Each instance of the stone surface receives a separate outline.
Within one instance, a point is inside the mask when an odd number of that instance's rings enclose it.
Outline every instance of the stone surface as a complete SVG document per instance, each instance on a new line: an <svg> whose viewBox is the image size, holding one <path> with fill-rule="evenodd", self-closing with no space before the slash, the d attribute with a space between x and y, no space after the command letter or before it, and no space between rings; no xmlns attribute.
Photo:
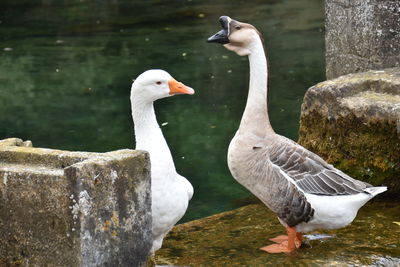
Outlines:
<svg viewBox="0 0 400 267"><path fill-rule="evenodd" d="M400 1L396 0L326 0L326 33L325 37L326 49L326 73L327 79L332 79L345 74L400 66Z"/></svg>
<svg viewBox="0 0 400 267"><path fill-rule="evenodd" d="M259 250L259 248L273 243L267 239L284 233L284 228L280 225L276 216L263 205L257 204L247 206L231 211L176 226L165 239L162 249L157 252L156 259L158 265L189 266L197 267L202 266L333 266L400 266L400 214L399 203L387 203L376 202L368 204L362 208L354 222L348 227L334 231L320 231L306 234L304 245L295 253L291 255L281 254L269 254Z"/></svg>
<svg viewBox="0 0 400 267"><path fill-rule="evenodd" d="M371 71L363 73L345 75L333 80L326 81L309 88L304 98L301 112L299 138L300 144L321 156L329 162L353 177L377 185L383 184L388 186L388 191L381 196L400 196L400 68L393 68L380 71Z"/></svg>
<svg viewBox="0 0 400 267"><path fill-rule="evenodd" d="M150 250L152 241L151 228L150 166L148 153L130 150L122 150L105 153L73 152L40 148L33 148L31 143L14 138L0 141L0 266L145 266Z"/></svg>

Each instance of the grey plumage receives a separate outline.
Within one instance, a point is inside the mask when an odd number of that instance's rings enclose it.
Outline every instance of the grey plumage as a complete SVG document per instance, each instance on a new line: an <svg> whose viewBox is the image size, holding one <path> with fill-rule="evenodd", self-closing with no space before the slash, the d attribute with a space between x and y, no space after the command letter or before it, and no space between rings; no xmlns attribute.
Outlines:
<svg viewBox="0 0 400 267"><path fill-rule="evenodd" d="M231 142L228 151L228 164L233 177L256 196L267 206L278 215L282 223L290 227L296 227L301 233L319 228L333 229L342 227L350 223L355 217L359 208L375 195L386 191L386 187L373 187L369 184L352 178L325 162L322 158L291 140L275 133L269 121L267 100L268 84L268 64L264 49L261 35L252 25L236 21L226 16L222 16L220 20L223 30L210 37L207 41L221 43L228 49L241 56L249 56L250 72L249 94L239 128ZM337 201L340 205L334 206L332 201Z"/></svg>
<svg viewBox="0 0 400 267"><path fill-rule="evenodd" d="M274 137L275 142L271 139L264 145L253 148L246 148L245 144L235 149L236 155L231 156L231 160L235 162L235 166L232 170L234 177L241 177L238 181L251 191L255 195L269 208L278 215L280 219L290 226L294 226L302 222L307 222L312 218L314 211L302 192L284 176L279 165L275 164L273 161L278 162L282 162L285 155L279 154L280 150L276 150L280 145L277 139Z"/></svg>
<svg viewBox="0 0 400 267"><path fill-rule="evenodd" d="M280 136L279 137L281 141L269 147L269 157L272 163L276 165L290 177L303 192L312 194L333 196L336 195L349 195L364 192L366 188L371 187L370 184L354 179L337 169L331 165L326 163L322 158L294 142L284 137Z"/></svg>

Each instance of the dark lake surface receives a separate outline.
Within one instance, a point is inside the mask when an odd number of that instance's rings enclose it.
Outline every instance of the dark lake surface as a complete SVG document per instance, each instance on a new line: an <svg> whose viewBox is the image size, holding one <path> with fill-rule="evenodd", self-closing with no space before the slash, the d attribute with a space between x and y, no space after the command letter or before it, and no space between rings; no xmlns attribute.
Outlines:
<svg viewBox="0 0 400 267"><path fill-rule="evenodd" d="M15 137L32 140L34 146L59 149L101 152L134 147L134 136L129 97L132 80L147 69L158 68L166 70L178 80L194 88L197 94L191 96L176 96L156 102L156 110L159 123L168 123L162 128L175 160L177 170L193 184L195 193L183 222L238 207L250 194L231 177L226 162L226 154L229 142L238 127L247 96L249 72L247 58L238 56L218 45L205 43L208 37L219 30L218 16L225 15L255 25L264 35L270 58L270 114L273 126L278 133L297 141L301 101L307 88L325 79L324 68L324 0L210 1L181 0L169 1L141 1L119 0L108 1L62 0L2 0L0 4L0 138Z"/></svg>

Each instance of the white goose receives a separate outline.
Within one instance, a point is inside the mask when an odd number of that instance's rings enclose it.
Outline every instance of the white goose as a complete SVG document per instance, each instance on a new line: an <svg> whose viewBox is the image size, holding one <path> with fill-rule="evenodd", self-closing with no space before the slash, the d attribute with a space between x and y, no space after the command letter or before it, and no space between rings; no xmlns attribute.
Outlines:
<svg viewBox="0 0 400 267"><path fill-rule="evenodd" d="M148 70L137 77L133 83L131 89L131 105L134 124L136 143L136 149L148 151L150 155L151 167L152 212L152 219L153 245L151 251L153 255L156 251L161 248L163 239L172 228L183 216L187 209L189 200L193 197L193 188L190 182L176 172L175 166L167 143L157 122L153 104L155 100L178 94L194 94L194 90L173 79L170 74L162 70Z"/></svg>
<svg viewBox="0 0 400 267"><path fill-rule="evenodd" d="M228 151L228 164L233 177L256 196L277 215L281 224L286 227L288 236L279 236L270 240L278 243L261 248L269 253L291 252L300 247L302 239L302 233L318 229L334 229L343 227L351 223L355 217L359 208L376 195L387 190L387 187L373 187L369 184L354 179L330 165L317 155L289 139L275 133L271 126L268 115L267 99L268 67L261 35L252 25L236 21L226 16L221 16L220 21L223 29L209 38L208 42L223 43L224 47L242 56L248 56L250 65L250 80L248 97L244 113L239 128L231 142Z"/></svg>

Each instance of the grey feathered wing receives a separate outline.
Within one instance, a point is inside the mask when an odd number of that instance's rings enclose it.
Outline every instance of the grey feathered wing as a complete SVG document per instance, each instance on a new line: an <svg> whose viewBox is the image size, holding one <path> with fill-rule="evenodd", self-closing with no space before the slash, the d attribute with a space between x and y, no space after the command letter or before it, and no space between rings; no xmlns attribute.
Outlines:
<svg viewBox="0 0 400 267"><path fill-rule="evenodd" d="M254 168L254 176L260 178L257 182L259 188L269 188L264 192L260 191L254 192L270 209L276 213L281 220L285 222L288 226L292 227L302 222L308 222L312 217L315 212L303 193L331 196L357 194L362 192L371 185L354 179L343 173L327 163L317 155L301 146L289 139L278 135L274 142L268 144L266 148L261 147L256 151L258 163L254 163L260 168ZM259 174L263 171L263 175Z"/></svg>
<svg viewBox="0 0 400 267"><path fill-rule="evenodd" d="M291 178L295 183L303 192L312 194L333 196L338 195L350 195L365 192L365 189L372 186L370 184L360 181L354 179L327 163L320 157L289 139L279 136L279 137L285 139L269 148L269 157L270 161Z"/></svg>

